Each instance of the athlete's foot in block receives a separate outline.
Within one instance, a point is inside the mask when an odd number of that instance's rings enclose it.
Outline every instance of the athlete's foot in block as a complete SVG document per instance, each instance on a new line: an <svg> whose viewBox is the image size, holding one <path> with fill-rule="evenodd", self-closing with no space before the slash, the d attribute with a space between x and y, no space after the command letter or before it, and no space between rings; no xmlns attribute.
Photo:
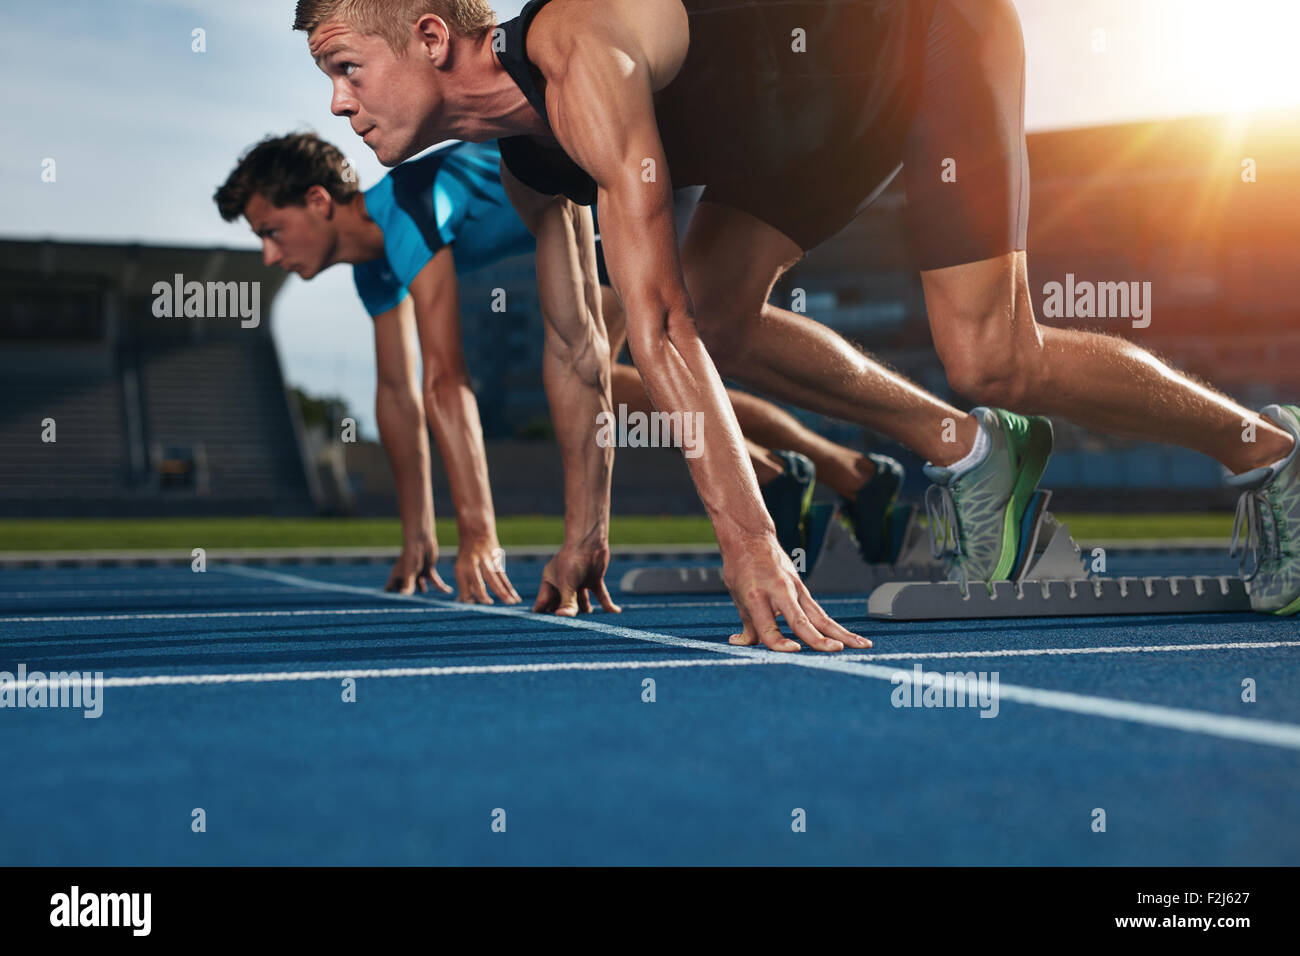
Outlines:
<svg viewBox="0 0 1300 956"><path fill-rule="evenodd" d="M852 500L861 488L868 484L875 476L876 470L875 456L855 452L840 446L833 446L836 450L834 454L828 454L821 456L810 455L817 469L818 482L831 489L842 498Z"/></svg>
<svg viewBox="0 0 1300 956"><path fill-rule="evenodd" d="M803 455L788 451L769 452L772 460L780 464L780 472L766 483L760 477L760 489L765 505L776 527L778 541L787 555L793 555L796 549L807 549L807 523L816 481L816 472L812 462Z"/></svg>
<svg viewBox="0 0 1300 956"><path fill-rule="evenodd" d="M769 534L723 546L724 580L735 602L742 621L742 632L730 636L730 644L741 646L764 645L773 651L792 652L800 650L799 640L815 650L830 652L842 650L846 646L858 649L871 648L871 642L836 623L813 598L799 577L788 555L783 554L774 536ZM798 641L783 634L778 618L783 620Z"/></svg>
<svg viewBox="0 0 1300 956"><path fill-rule="evenodd" d="M1233 535L1232 553L1241 555L1253 609L1260 612L1286 616L1300 612L1300 450L1300 405L1271 405L1261 411L1264 416L1287 431L1294 438L1289 454L1279 462L1230 478L1228 483L1241 489Z"/></svg>
<svg viewBox="0 0 1300 956"><path fill-rule="evenodd" d="M1001 410L978 408L972 412L988 436L988 453L968 471L926 464L925 473L935 484L926 492L926 509L935 557L949 556L950 564L949 579L962 582L1006 580L1015 565L1019 552L1021 522L1050 456L1052 437L1050 422L1044 418L1023 416Z"/></svg>
<svg viewBox="0 0 1300 956"><path fill-rule="evenodd" d="M596 546L570 545L566 544L544 569L542 582L532 609L536 613L552 613L558 616L572 617L591 611L593 595L605 611L613 613L621 612L608 593L604 580L610 558L610 554L607 544Z"/></svg>
<svg viewBox="0 0 1300 956"><path fill-rule="evenodd" d="M775 453L745 438L745 443L760 489L783 475L786 469L786 462Z"/></svg>
<svg viewBox="0 0 1300 956"><path fill-rule="evenodd" d="M890 539L890 515L896 503L904 477L904 468L896 460L883 455L872 454L865 457L870 465L870 477L857 489L852 497L841 497L841 509L851 524L863 560L869 564L891 562L895 550Z"/></svg>

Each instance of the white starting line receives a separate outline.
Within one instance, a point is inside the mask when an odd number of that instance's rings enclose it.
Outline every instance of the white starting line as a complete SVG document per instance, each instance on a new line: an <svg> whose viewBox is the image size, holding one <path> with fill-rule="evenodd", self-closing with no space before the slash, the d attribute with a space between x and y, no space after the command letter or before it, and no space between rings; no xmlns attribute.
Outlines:
<svg viewBox="0 0 1300 956"><path fill-rule="evenodd" d="M282 610L166 612L135 612L112 614L0 616L0 623L67 623L121 621L227 619L293 617L365 616L403 614L435 614L469 610L466 604L455 602L453 606L431 606L421 600L420 606L380 608L317 608ZM673 604L657 603L626 603L620 606L626 609L643 609L710 608L735 607L730 601ZM860 598L819 601L823 605L833 603L862 603ZM283 595L287 586L272 590ZM366 596L373 596L374 591L366 591Z"/></svg>
<svg viewBox="0 0 1300 956"><path fill-rule="evenodd" d="M312 617L368 615L423 614L446 613L464 608L463 604L454 608L437 607L334 609L261 610L257 611L136 613L83 615L0 617L0 623L68 623L114 621L225 619L280 617Z"/></svg>
<svg viewBox="0 0 1300 956"><path fill-rule="evenodd" d="M12 592L0 592L0 598L5 599L80 598L102 598L176 596L198 596L264 594L287 594L285 587L269 588L185 588L105 589L54 589Z"/></svg>
<svg viewBox="0 0 1300 956"><path fill-rule="evenodd" d="M351 669L263 673L259 672L187 675L152 675L104 678L101 686L105 688L128 688L154 686L209 685L355 679L371 679L541 673L571 671L645 670L649 669L757 665L769 663L763 660L747 658L706 658L588 662L553 662L501 665L454 665L411 668ZM54 684L72 686L93 684L93 678L84 678L57 681L26 679L12 683L16 691L25 692L30 686Z"/></svg>
<svg viewBox="0 0 1300 956"><path fill-rule="evenodd" d="M868 661L1057 656L1092 654L1153 653L1296 647L1300 641L1202 643L1197 645L1124 646L1085 648L1037 648L979 651L822 655L807 650L792 654L679 637L609 624L590 618L569 618L534 614L522 607L464 604L423 595L401 595L370 588L324 582L289 574L248 567L223 567L213 571L271 581L303 589L350 594L423 606L401 609L328 609L333 614L459 611L518 618L656 644L706 651L718 657L683 660L544 663L262 673L139 676L104 679L104 687L126 687L247 683L354 678L391 678L568 671L588 671L760 664L773 664L809 668L893 682L915 683L915 674ZM999 699L1043 708L1300 750L1300 725L1009 684L999 682ZM322 612L281 611L277 612L207 612L193 616L305 616ZM103 615L76 619L169 619L161 615ZM726 602L701 602L701 606L725 606Z"/></svg>
<svg viewBox="0 0 1300 956"><path fill-rule="evenodd" d="M1245 741L1300 750L1300 725L1246 718L1103 697L1048 690L999 682L999 699L1045 708ZM452 605L478 613L525 618L642 641L746 658L769 658L774 663L835 672L893 682L915 682L914 674L889 667L809 652L786 653L696 640L606 624L592 619L536 615L522 609L492 605ZM390 599L419 601L437 606L452 604L439 599L400 595L347 585L334 585L283 573L245 567L221 569L227 573L296 585L310 589L363 594Z"/></svg>
<svg viewBox="0 0 1300 956"><path fill-rule="evenodd" d="M540 673L574 671L640 670L755 665L775 665L786 663L773 654L762 656L721 656L687 659L656 659L621 661L584 661L489 665L451 665L410 668L385 668L274 672L243 672L185 675L150 675L104 678L101 686L108 688L286 682L354 679L382 679ZM867 655L839 655L838 660L910 660L986 657L1036 656L1232 649L1253 649L1300 646L1300 641L1287 642L1248 642L1150 647L1122 646L1101 648L1025 649L979 652L951 652ZM14 681L15 689L21 691L44 681ZM69 686L91 684L92 678L61 681Z"/></svg>

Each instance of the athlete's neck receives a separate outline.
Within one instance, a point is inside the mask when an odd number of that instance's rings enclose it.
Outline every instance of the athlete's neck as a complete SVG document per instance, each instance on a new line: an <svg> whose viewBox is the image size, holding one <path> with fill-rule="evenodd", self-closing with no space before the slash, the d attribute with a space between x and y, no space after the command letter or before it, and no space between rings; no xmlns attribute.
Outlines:
<svg viewBox="0 0 1300 956"><path fill-rule="evenodd" d="M382 230L368 214L363 193L358 193L350 203L335 205L335 215L337 219L337 241L334 253L330 258L330 264L341 263L357 264L380 258L384 253L384 239Z"/></svg>
<svg viewBox="0 0 1300 956"><path fill-rule="evenodd" d="M457 94L448 105L449 113L441 127L446 137L476 142L483 142L513 135L551 135L547 126L498 59L492 47L494 31L488 30L479 41L466 41L468 56L458 76Z"/></svg>

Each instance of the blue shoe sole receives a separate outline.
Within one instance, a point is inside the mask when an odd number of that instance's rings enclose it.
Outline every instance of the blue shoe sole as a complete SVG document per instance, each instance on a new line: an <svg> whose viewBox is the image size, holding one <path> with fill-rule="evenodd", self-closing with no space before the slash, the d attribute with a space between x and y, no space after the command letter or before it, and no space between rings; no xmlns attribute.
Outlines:
<svg viewBox="0 0 1300 956"><path fill-rule="evenodd" d="M1031 497L1025 509L1018 531L1018 548L1017 555L1008 579L1014 581L1019 580L1028 562L1032 557L1032 550L1036 542L1033 530L1046 506L1048 496L1042 491L1036 491Z"/></svg>

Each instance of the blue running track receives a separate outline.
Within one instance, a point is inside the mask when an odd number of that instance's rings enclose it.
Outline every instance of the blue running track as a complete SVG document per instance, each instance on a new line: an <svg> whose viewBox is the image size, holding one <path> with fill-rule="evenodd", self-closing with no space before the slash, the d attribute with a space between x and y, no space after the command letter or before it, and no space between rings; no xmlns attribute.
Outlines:
<svg viewBox="0 0 1300 956"><path fill-rule="evenodd" d="M383 595L384 565L315 564L260 567L36 569L0 572L0 671L102 671L107 681L98 720L73 709L0 708L0 822L4 865L701 864L1300 865L1300 627L1297 622L1244 615L885 624L865 618L865 596L824 601L842 623L874 639L871 652L783 655L728 646L736 611L723 597L661 599L615 595L626 611L565 622L503 607L472 608L427 596ZM997 672L1001 692L995 718L976 708L896 708L894 672ZM1219 572L1216 558L1171 557L1112 560L1111 573ZM534 595L542 564L516 561L510 571L520 594ZM356 676L355 703L342 699L349 674ZM205 814L206 832L191 830L197 808ZM1242 701L1246 679L1254 682L1256 702ZM617 561L608 578L616 584L628 564ZM1105 812L1105 832L1093 831L1097 808Z"/></svg>

